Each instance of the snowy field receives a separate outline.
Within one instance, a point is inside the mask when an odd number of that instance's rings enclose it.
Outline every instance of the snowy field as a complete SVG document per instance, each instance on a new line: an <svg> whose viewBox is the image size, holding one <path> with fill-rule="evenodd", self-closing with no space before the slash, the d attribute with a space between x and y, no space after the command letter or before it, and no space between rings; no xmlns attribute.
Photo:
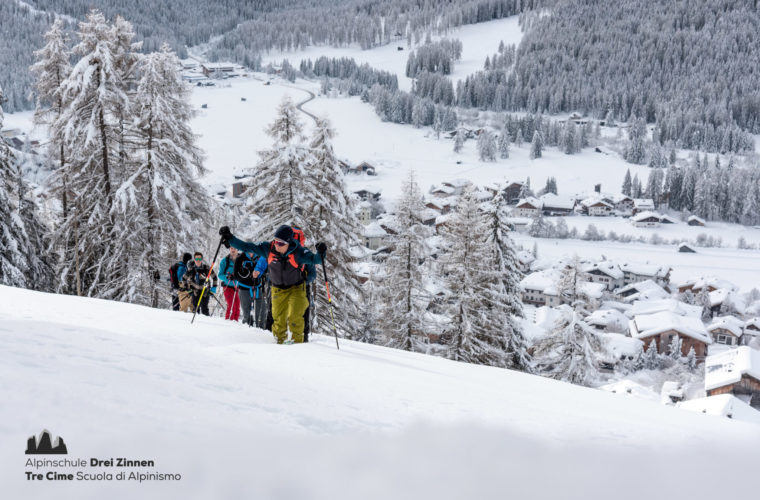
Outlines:
<svg viewBox="0 0 760 500"><path fill-rule="evenodd" d="M572 239L553 239L533 238L524 234L513 234L513 239L527 249L532 249L535 241L537 245L539 259L555 260L562 257L571 257L576 254L583 259L599 259L603 256L620 264L627 262L646 263L671 266L673 270L669 281L676 284L691 278L710 275L733 282L742 292L747 292L754 288L760 289L760 253L756 250L741 250L733 248L697 248L697 253L679 253L674 245L655 245L635 243L623 243L603 241L587 241Z"/></svg>
<svg viewBox="0 0 760 500"><path fill-rule="evenodd" d="M501 498L510 491L510 498L608 499L612 490L616 498L750 498L755 487L746 479L755 470L760 437L760 425L690 412L652 402L494 368L457 363L438 358L345 341L337 351L333 338L316 335L313 344L275 346L269 333L201 316L190 326L190 315L126 304L0 287L0 438L5 445L0 453L4 498L250 498L273 499ZM65 439L71 459L120 457L155 460L153 472L182 474L179 482L27 482L24 449L27 438L45 429ZM731 463L732 477L723 481L685 481L708 463ZM86 472L119 471L89 468Z"/></svg>
<svg viewBox="0 0 760 500"><path fill-rule="evenodd" d="M496 53L500 42L504 41L505 45L519 45L523 34L518 22L518 15L506 18L472 25L466 25L452 30L444 37L462 40L462 59L454 63L454 69L450 76L456 85L456 81L461 80L483 68L486 56L491 56ZM310 46L298 51L288 52L272 51L263 58L263 65L270 63L279 64L286 58L298 69L301 60L310 59L315 60L322 56L333 58L347 57L352 58L359 64L367 63L374 68L397 74L401 90L411 91L412 79L405 76L409 50L406 39L404 38L391 43L368 50L361 50L359 46L340 48L325 46ZM442 37L432 37L436 41ZM401 46L405 50L397 50Z"/></svg>

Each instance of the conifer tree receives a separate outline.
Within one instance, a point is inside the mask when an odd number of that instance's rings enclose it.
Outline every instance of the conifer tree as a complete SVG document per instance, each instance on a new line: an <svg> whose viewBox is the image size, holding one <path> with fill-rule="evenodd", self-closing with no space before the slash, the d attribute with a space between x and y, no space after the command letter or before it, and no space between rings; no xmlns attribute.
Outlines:
<svg viewBox="0 0 760 500"><path fill-rule="evenodd" d="M584 322L576 312L570 312L569 317L558 323L557 327L547 336L536 343L534 353L534 359L537 372L545 376L579 385L590 386L597 380L598 374L597 362L601 348L601 342L596 332Z"/></svg>
<svg viewBox="0 0 760 500"><path fill-rule="evenodd" d="M62 137L66 151L70 151L71 161L53 175L66 178L72 197L67 218L62 221L54 236L56 245L64 257L58 270L61 291L113 299L129 287L125 273L127 248L114 239L113 232L128 215L114 211L116 195L120 182L127 178L127 172L120 171L118 115L130 107L125 84L115 64L115 47L114 32L100 12L92 11L80 25L79 42L73 49L73 53L82 57L61 85L61 96L66 105L63 112L51 125L51 137Z"/></svg>
<svg viewBox="0 0 760 500"><path fill-rule="evenodd" d="M310 151L303 143L303 127L298 118L298 112L289 96L285 96L279 106L276 118L265 131L274 140L271 148L258 152L260 160L251 171L251 178L246 184L249 195L246 203L252 213L261 218L261 222L255 227L251 236L255 240L267 239L279 225L292 224L306 229L306 221L304 215L307 209L307 201L303 196L308 190L306 185L308 181L305 169Z"/></svg>
<svg viewBox="0 0 760 500"><path fill-rule="evenodd" d="M540 132L537 129L534 133L531 145L530 158L533 159L541 158L544 147L543 139Z"/></svg>
<svg viewBox="0 0 760 500"><path fill-rule="evenodd" d="M465 137L463 129L459 128L456 133L454 141L454 152L460 153L464 145Z"/></svg>
<svg viewBox="0 0 760 500"><path fill-rule="evenodd" d="M508 311L498 302L503 296L503 285L496 269L495 254L488 244L490 234L488 221L480 209L478 200L472 187L468 186L460 196L456 211L451 217L443 233L443 245L446 249L445 255L441 257L446 290L447 315L449 319L444 331L450 339L446 356L453 360L504 367L509 364L508 346L510 334L505 332L505 326L511 322Z"/></svg>
<svg viewBox="0 0 760 500"><path fill-rule="evenodd" d="M65 105L62 94L62 83L71 73L70 50L66 44L66 38L63 30L64 26L62 18L56 18L49 30L45 35L46 45L34 53L37 61L30 69L37 79L36 85L37 99L34 120L35 124L42 125L49 125L61 116ZM63 169L67 161L67 157L63 139L60 135L61 129L51 129L51 135L49 143L49 154L51 158L56 158L58 162L57 169ZM64 221L68 216L68 201L65 175L60 175L61 185L54 187L60 194L62 206L62 214Z"/></svg>
<svg viewBox="0 0 760 500"><path fill-rule="evenodd" d="M659 356L657 350L657 346L656 342L653 338L649 344L645 352L643 357L644 361L644 368L652 370L660 368L660 361Z"/></svg>
<svg viewBox="0 0 760 500"><path fill-rule="evenodd" d="M486 244L493 253L493 260L499 287L494 307L503 308L505 315L505 322L502 326L502 334L505 340L507 356L506 367L528 372L532 371L532 361L528 349L528 343L518 319L523 317L520 286L519 285L522 275L519 269L514 243L509 236L509 228L506 221L508 208L500 189L486 209L487 223L490 229L488 235Z"/></svg>
<svg viewBox="0 0 760 500"><path fill-rule="evenodd" d="M159 291L165 287L154 279L154 275L185 248L201 248L203 243L199 238L210 224L208 217L212 201L196 179L205 173L202 151L196 145L196 137L190 128L189 123L194 114L189 102L189 90L180 77L178 57L164 44L159 52L150 53L142 59L134 107L136 118L136 146L141 153L136 171L129 182L122 185L122 191L130 195L121 198L133 214L139 214L131 228L134 246L132 260L148 264L130 266L131 280L137 296L126 298L131 301L138 300L154 307L158 307Z"/></svg>
<svg viewBox="0 0 760 500"><path fill-rule="evenodd" d="M632 181L630 171L630 169L627 169L625 177L623 182L622 189L622 194L626 195L627 196L631 196L632 192Z"/></svg>
<svg viewBox="0 0 760 500"><path fill-rule="evenodd" d="M381 293L381 302L387 308L380 322L386 345L409 351L421 351L427 342L427 334L433 327L424 315L431 298L425 286L426 271L425 266L428 249L426 239L430 234L429 228L423 224L422 215L425 207L421 193L411 171L403 186L401 196L396 205L393 223L395 231L394 246L387 259L384 268L385 275L381 277L383 285Z"/></svg>
<svg viewBox="0 0 760 500"><path fill-rule="evenodd" d="M356 259L352 252L362 244L358 239L363 230L355 214L354 203L347 190L338 160L332 148L333 130L326 119L318 119L310 142L310 154L305 167L309 180L302 195L304 199L303 228L313 243L320 241L327 242L329 249L326 258L326 265L330 270L332 297L336 326L343 335L350 339L359 330L365 304L359 279L355 269ZM317 324L327 332L332 326L326 293L317 293L315 308Z"/></svg>
<svg viewBox="0 0 760 500"><path fill-rule="evenodd" d="M497 146L492 132L484 129L478 137L477 145L480 161L484 161L492 162L496 160L496 154Z"/></svg>
<svg viewBox="0 0 760 500"><path fill-rule="evenodd" d="M500 158L505 159L509 158L510 148L510 139L509 134L505 127L502 132L499 136L498 141L498 147Z"/></svg>

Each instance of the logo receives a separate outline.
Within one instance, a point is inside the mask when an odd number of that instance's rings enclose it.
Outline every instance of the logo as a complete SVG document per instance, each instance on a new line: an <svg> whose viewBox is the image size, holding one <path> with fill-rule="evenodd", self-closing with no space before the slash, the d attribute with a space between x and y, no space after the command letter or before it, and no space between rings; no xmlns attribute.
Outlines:
<svg viewBox="0 0 760 500"><path fill-rule="evenodd" d="M67 449L63 439L59 436L52 440L50 432L44 429L39 436L32 436L27 439L27 448L25 453L28 455L47 454L68 454Z"/></svg>

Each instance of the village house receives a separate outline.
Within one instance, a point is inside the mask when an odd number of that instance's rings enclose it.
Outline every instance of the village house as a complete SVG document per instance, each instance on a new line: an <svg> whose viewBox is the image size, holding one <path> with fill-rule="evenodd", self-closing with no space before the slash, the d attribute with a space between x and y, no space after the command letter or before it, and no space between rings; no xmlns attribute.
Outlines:
<svg viewBox="0 0 760 500"><path fill-rule="evenodd" d="M612 201L616 210L619 212L626 214L631 214L633 210L634 206L634 200L630 196L620 194L620 195L612 195Z"/></svg>
<svg viewBox="0 0 760 500"><path fill-rule="evenodd" d="M472 182L466 179L454 179L456 180L442 182L442 186L454 189L454 194L458 196L462 194L462 193L466 187L472 185Z"/></svg>
<svg viewBox="0 0 760 500"><path fill-rule="evenodd" d="M235 75L235 64L227 62L222 62L220 63L205 63L201 65L201 70L206 77L217 77L221 75L224 79Z"/></svg>
<svg viewBox="0 0 760 500"><path fill-rule="evenodd" d="M378 201L382 194L378 191L373 191L362 189L363 190L353 191L360 201Z"/></svg>
<svg viewBox="0 0 760 500"><path fill-rule="evenodd" d="M625 285L649 279L664 287L669 284L670 276L672 269L668 267L645 263L646 264L634 263L625 263L621 266L624 276L624 283Z"/></svg>
<svg viewBox="0 0 760 500"><path fill-rule="evenodd" d="M378 222L372 222L364 228L363 236L364 244L367 247L372 250L376 250L385 245L385 240L388 234Z"/></svg>
<svg viewBox="0 0 760 500"><path fill-rule="evenodd" d="M735 290L736 288L734 284L726 280L721 279L714 276L702 276L690 279L685 281L678 285L678 289L679 293L683 293L688 290L695 294L701 292L703 288L707 288L708 292L711 292L723 288L729 290Z"/></svg>
<svg viewBox="0 0 760 500"><path fill-rule="evenodd" d="M670 295L660 285L649 279L639 282L631 283L617 290L614 294L621 300L627 303L631 303L637 300L654 300L667 299Z"/></svg>
<svg viewBox="0 0 760 500"><path fill-rule="evenodd" d="M633 199L633 207L632 214L635 215L642 212L653 211L655 210L654 200L650 199Z"/></svg>
<svg viewBox="0 0 760 500"><path fill-rule="evenodd" d="M456 191L455 187L440 185L442 186L437 186L431 189L430 193L437 198L445 198L450 197L455 195Z"/></svg>
<svg viewBox="0 0 760 500"><path fill-rule="evenodd" d="M517 266L522 274L526 274L530 271L531 265L535 260L535 258L532 252L525 250L521 250L515 253Z"/></svg>
<svg viewBox="0 0 760 500"><path fill-rule="evenodd" d="M711 324L707 326L707 330L710 334L714 343L722 345L735 346L739 345L743 333L744 321L732 316L715 317Z"/></svg>
<svg viewBox="0 0 760 500"><path fill-rule="evenodd" d="M655 227L659 227L661 220L661 216L656 213L648 211L644 211L646 212L641 212L631 217L631 224L637 227L646 228Z"/></svg>
<svg viewBox="0 0 760 500"><path fill-rule="evenodd" d="M705 366L705 389L709 397L724 394L732 394L754 408L760 410L760 352L747 346L742 346L735 349L731 349L708 357Z"/></svg>
<svg viewBox="0 0 760 500"><path fill-rule="evenodd" d="M540 197L539 201L542 205L542 211L544 215L551 216L558 216L569 215L573 213L576 203L573 199L558 196L552 193L547 193Z"/></svg>
<svg viewBox="0 0 760 500"><path fill-rule="evenodd" d="M629 323L631 337L644 341L644 350L649 349L650 343L654 342L655 347L660 354L669 354L670 344L677 335L682 341L681 355L686 356L693 347L698 361L704 361L708 347L712 341L700 318L689 316L682 316L669 311L662 311L652 314L645 314L635 315Z"/></svg>
<svg viewBox="0 0 760 500"><path fill-rule="evenodd" d="M667 312L682 316L687 316L699 319L702 315L702 306L688 304L672 298L656 300L635 301L625 313L630 317L641 315L649 315L661 312Z"/></svg>
<svg viewBox="0 0 760 500"><path fill-rule="evenodd" d="M515 204L519 201L521 193L525 184L522 182L516 181L508 182L506 186L503 191L503 195L505 199L508 204Z"/></svg>
<svg viewBox="0 0 760 500"><path fill-rule="evenodd" d="M369 225L372 221L372 206L370 202L366 201L363 201L357 205L356 212L358 218L361 223L365 226Z"/></svg>
<svg viewBox="0 0 760 500"><path fill-rule="evenodd" d="M760 338L760 317L754 317L749 319L745 322L744 331L742 342L743 345L748 345L750 341L756 338Z"/></svg>
<svg viewBox="0 0 760 500"><path fill-rule="evenodd" d="M593 216L607 216L612 214L614 208L613 205L603 200L597 200L588 204L587 205L588 215Z"/></svg>
<svg viewBox="0 0 760 500"><path fill-rule="evenodd" d="M685 242L683 242L678 245L678 252L681 253L697 253L695 249L692 246Z"/></svg>
<svg viewBox="0 0 760 500"><path fill-rule="evenodd" d="M542 207L541 201L534 197L529 197L519 200L512 212L512 216L517 217L521 217L532 218L536 217L540 214Z"/></svg>
<svg viewBox="0 0 760 500"><path fill-rule="evenodd" d="M622 286L624 282L623 277L623 273L617 265L609 261L602 261L587 265L582 268L583 278L591 282L603 284L607 290L611 291Z"/></svg>
<svg viewBox="0 0 760 500"><path fill-rule="evenodd" d="M705 221L702 219L696 216L692 215L687 220L687 224L690 226L705 226Z"/></svg>
<svg viewBox="0 0 760 500"><path fill-rule="evenodd" d="M539 306L548 306L555 307L560 305L559 293L557 287L561 274L557 269L548 269L529 274L520 282L520 286L522 293L522 299L523 303Z"/></svg>
<svg viewBox="0 0 760 500"><path fill-rule="evenodd" d="M600 310L595 311L587 317L586 316L585 322L590 326L599 332L612 333L628 333L628 319L622 312L612 309Z"/></svg>
<svg viewBox="0 0 760 500"><path fill-rule="evenodd" d="M362 162L355 166L349 166L346 173L353 174L365 174L371 176L376 176L376 168L372 165L367 162Z"/></svg>

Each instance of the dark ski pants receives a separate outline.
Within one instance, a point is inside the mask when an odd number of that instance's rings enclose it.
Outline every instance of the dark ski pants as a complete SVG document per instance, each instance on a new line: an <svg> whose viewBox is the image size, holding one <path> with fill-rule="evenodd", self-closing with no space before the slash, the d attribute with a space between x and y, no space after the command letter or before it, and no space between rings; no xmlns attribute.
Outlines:
<svg viewBox="0 0 760 500"><path fill-rule="evenodd" d="M209 307L208 308L209 300L209 296L210 290L207 290L203 295L203 297L198 308L198 312L206 316L210 316ZM193 293L192 301L192 305L194 309L198 303L198 300L200 296L200 291L197 295Z"/></svg>
<svg viewBox="0 0 760 500"><path fill-rule="evenodd" d="M242 286L241 285L238 289L239 300L242 313L243 323L246 324L250 324L251 314L251 302L252 304L251 290Z"/></svg>
<svg viewBox="0 0 760 500"><path fill-rule="evenodd" d="M175 311L179 311L180 307L180 303L178 293L176 290L174 290L171 297L172 301L172 309Z"/></svg>

